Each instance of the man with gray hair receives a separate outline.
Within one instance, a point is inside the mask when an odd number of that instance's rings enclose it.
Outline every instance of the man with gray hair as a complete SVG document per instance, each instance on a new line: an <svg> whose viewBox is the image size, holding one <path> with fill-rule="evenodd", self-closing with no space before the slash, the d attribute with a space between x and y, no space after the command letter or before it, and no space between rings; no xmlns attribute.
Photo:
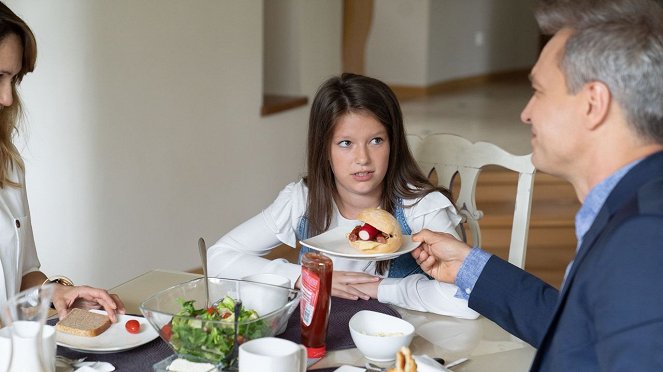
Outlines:
<svg viewBox="0 0 663 372"><path fill-rule="evenodd" d="M572 184L582 205L576 216L577 254L569 265L560 291L513 265L476 247L472 248L446 234L423 231L412 238L423 243L413 254L423 269L438 280L457 284L460 289L456 296L469 299L469 306L538 349L531 369L546 371L663 371L663 8L654 0L541 0L535 16L543 32L552 35L531 72L533 95L521 115L521 120L532 127L533 164L540 170L564 178Z"/></svg>

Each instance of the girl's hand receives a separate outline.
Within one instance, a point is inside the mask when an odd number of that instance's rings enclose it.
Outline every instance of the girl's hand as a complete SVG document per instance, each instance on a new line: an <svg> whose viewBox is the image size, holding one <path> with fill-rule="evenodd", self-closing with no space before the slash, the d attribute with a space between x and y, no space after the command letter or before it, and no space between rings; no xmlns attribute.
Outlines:
<svg viewBox="0 0 663 372"><path fill-rule="evenodd" d="M353 300L357 300L360 298L366 300L371 299L371 294L364 292L358 288L363 288L369 292L370 292L368 284L375 285L375 293L377 297L377 285L381 279L380 278L366 273L358 272L334 271L332 278L332 296ZM360 285L366 285L365 287L361 287Z"/></svg>
<svg viewBox="0 0 663 372"><path fill-rule="evenodd" d="M378 295L378 289L380 282L381 284L381 279L375 282L365 283L355 284L351 286L363 293L367 294L370 298L375 299L377 299Z"/></svg>

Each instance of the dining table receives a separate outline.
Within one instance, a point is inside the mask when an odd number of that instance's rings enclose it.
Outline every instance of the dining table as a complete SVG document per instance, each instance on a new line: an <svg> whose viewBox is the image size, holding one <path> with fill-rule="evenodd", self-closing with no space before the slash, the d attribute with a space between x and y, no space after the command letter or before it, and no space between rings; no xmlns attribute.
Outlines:
<svg viewBox="0 0 663 372"><path fill-rule="evenodd" d="M469 358L466 362L454 367L454 371L474 371L509 372L528 371L535 353L534 348L506 331L490 320L481 316L475 320L462 319L436 314L405 309L394 305L381 304L375 300L366 301L362 300L354 301L333 298L330 323L335 323L328 333L328 351L324 357L310 366L308 371L329 372L343 365L354 366L364 366L368 361L353 344L350 337L347 322L352 314L363 309L374 310L400 317L415 326L415 335L409 347L414 355L424 354L433 357L440 357L449 362L463 358ZM108 291L117 294L124 302L127 314L141 315L140 305L143 301L160 291L181 283L201 277L200 274L171 270L153 269L112 288ZM107 361L115 365L118 370L150 371L152 365L174 354L163 340L157 338L148 343L133 349L111 354L90 354L58 346L57 354L74 358L85 357L89 360ZM297 342L299 337L299 319L297 310L288 324L288 328L282 337ZM387 368L389 363L375 363ZM330 343L329 337L335 338Z"/></svg>

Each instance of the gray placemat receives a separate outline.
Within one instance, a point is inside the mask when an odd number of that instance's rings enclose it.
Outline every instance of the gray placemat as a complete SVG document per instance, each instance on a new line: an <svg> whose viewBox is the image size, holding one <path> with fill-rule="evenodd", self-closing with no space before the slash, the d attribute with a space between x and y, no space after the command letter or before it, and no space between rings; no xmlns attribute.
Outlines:
<svg viewBox="0 0 663 372"><path fill-rule="evenodd" d="M57 355L73 358L87 357L87 361L101 361L110 363L119 371L151 371L154 364L174 354L172 350L160 337L150 342L133 349L114 353L98 354L90 352L81 352L58 346ZM370 310L398 317L400 317L399 313L388 305L380 303L376 300L361 300L353 301L333 297L327 336L327 350L331 351L351 348L355 347L350 335L348 324L351 317L359 311L364 310ZM300 312L298 307L290 318L285 332L277 336L297 343L301 343L300 334ZM47 321L51 325L55 325L57 319Z"/></svg>

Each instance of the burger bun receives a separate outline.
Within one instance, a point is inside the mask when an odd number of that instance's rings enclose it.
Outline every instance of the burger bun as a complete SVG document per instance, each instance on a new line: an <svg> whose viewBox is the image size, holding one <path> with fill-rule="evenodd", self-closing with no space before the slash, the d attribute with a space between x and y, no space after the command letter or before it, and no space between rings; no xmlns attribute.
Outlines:
<svg viewBox="0 0 663 372"><path fill-rule="evenodd" d="M384 233L389 235L386 243L379 243L375 241L367 241L359 239L354 241L350 241L350 245L355 248L366 254L381 253L392 253L398 250L401 246L403 242L403 238L400 225L393 215L384 210L376 208L369 208L361 211L358 216L357 219L374 227Z"/></svg>

